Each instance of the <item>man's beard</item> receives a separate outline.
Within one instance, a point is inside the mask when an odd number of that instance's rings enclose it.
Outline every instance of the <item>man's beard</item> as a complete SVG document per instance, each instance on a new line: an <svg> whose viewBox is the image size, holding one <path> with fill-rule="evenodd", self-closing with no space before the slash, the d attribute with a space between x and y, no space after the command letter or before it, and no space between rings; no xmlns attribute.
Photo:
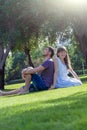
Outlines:
<svg viewBox="0 0 87 130"><path fill-rule="evenodd" d="M48 55L43 54L43 57L46 57Z"/></svg>

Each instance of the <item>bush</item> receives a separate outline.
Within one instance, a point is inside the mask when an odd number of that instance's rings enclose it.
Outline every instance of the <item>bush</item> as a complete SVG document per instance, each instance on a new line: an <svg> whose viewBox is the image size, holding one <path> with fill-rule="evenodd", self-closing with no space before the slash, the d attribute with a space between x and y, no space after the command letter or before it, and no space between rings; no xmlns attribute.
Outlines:
<svg viewBox="0 0 87 130"><path fill-rule="evenodd" d="M7 84L15 84L20 83L24 83L24 80L22 79L18 79L14 80L9 80L11 81L4 83Z"/></svg>
<svg viewBox="0 0 87 130"><path fill-rule="evenodd" d="M83 75L83 70L75 70L75 72L79 75ZM87 74L87 69L85 69L84 72L84 74Z"/></svg>
<svg viewBox="0 0 87 130"><path fill-rule="evenodd" d="M87 81L87 75L84 75L83 74L83 70L75 70L75 71L79 76L80 74L80 77L83 82ZM17 79L15 80L11 80L7 82L4 83L6 84L11 84L24 83L24 80L22 79ZM86 73L84 74L87 74L87 69L86 68L84 72ZM68 75L72 77L72 75L70 74ZM82 76L81 77L81 75L82 75Z"/></svg>

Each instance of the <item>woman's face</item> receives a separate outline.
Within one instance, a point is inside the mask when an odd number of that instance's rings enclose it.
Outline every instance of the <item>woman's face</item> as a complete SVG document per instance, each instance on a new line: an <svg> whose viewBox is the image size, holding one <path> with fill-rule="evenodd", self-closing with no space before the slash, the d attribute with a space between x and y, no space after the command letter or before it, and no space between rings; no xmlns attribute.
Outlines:
<svg viewBox="0 0 87 130"><path fill-rule="evenodd" d="M67 53L66 51L62 51L58 53L58 56L62 59L64 59L66 57Z"/></svg>

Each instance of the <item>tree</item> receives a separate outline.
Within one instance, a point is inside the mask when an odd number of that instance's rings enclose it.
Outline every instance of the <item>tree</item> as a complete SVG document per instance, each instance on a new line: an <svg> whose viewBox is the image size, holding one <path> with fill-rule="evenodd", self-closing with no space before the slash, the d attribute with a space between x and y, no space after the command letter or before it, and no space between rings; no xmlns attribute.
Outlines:
<svg viewBox="0 0 87 130"><path fill-rule="evenodd" d="M0 13L1 11L0 16L0 89L4 89L4 72L6 59L10 51L13 47L15 43L15 32L16 34L15 26L17 15L14 19L13 16L14 8L11 8L10 3L10 1L2 0L0 0Z"/></svg>
<svg viewBox="0 0 87 130"><path fill-rule="evenodd" d="M42 5L44 4L39 0L33 1L29 0L23 1L25 0L15 0L17 1L9 0L0 0L0 35L0 89L4 89L4 68L6 60L6 59L8 55L11 50L13 51L16 49L24 50L29 60L29 64L33 66L30 55L30 51L33 47L37 46L37 39L38 39L41 26L43 24L44 20L43 9Z"/></svg>

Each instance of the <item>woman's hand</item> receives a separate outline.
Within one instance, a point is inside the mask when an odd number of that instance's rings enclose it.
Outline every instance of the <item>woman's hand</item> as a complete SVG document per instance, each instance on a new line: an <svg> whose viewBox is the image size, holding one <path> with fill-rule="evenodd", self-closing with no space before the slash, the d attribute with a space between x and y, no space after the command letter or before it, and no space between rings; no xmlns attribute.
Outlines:
<svg viewBox="0 0 87 130"><path fill-rule="evenodd" d="M81 81L77 74L76 73L71 67L69 70L70 72L73 76L75 78L80 81Z"/></svg>

